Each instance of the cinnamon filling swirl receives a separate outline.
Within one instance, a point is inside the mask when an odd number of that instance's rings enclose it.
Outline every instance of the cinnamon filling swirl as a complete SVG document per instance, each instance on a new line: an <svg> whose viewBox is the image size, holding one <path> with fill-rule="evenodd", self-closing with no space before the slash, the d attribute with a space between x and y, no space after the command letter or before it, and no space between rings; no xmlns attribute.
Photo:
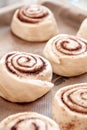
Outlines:
<svg viewBox="0 0 87 130"><path fill-rule="evenodd" d="M47 126L45 122L42 120L38 118L33 118L35 117L31 118L21 119L17 122L16 123L15 125L11 127L11 130L22 130L20 129L24 127L24 129L29 130L33 130L31 129L36 130L40 130L41 126L44 130L47 130ZM25 126L25 124L26 124L26 125Z"/></svg>
<svg viewBox="0 0 87 130"><path fill-rule="evenodd" d="M11 53L13 54L8 54L6 57L5 62L6 68L12 73L18 75L16 76L21 76L21 77L25 75L27 76L31 74L37 74L41 72L45 69L46 65L45 61L40 57L36 55L32 55L27 53Z"/></svg>
<svg viewBox="0 0 87 130"><path fill-rule="evenodd" d="M86 41L83 40L74 36L69 36L65 35L63 36L57 37L53 42L54 49L55 47L57 52L61 52L62 54L69 55L79 55L87 51L87 45Z"/></svg>
<svg viewBox="0 0 87 130"><path fill-rule="evenodd" d="M65 91L63 91L61 97L62 95L62 99L61 99L66 106L71 110L75 112L80 113L87 114L87 87L85 86L81 87L76 88L78 87L70 89L69 89Z"/></svg>
<svg viewBox="0 0 87 130"><path fill-rule="evenodd" d="M41 20L47 16L49 15L47 14L49 14L47 9L45 7L38 5L33 5L31 6L23 6L23 7L19 9L18 14L18 19L23 22L28 23L32 23L32 24L40 22Z"/></svg>

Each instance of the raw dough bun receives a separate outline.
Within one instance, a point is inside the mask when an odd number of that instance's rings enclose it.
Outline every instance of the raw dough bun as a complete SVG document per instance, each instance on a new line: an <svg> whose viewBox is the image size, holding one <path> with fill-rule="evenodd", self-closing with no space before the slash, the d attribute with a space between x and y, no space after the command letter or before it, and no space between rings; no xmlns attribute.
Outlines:
<svg viewBox="0 0 87 130"><path fill-rule="evenodd" d="M39 98L45 94L49 91L50 91L53 86L52 82L51 84L52 74L52 68L49 62L44 58L40 56L39 55L22 52L10 52L3 57L0 62L0 96L12 102L30 102L35 100Z"/></svg>
<svg viewBox="0 0 87 130"><path fill-rule="evenodd" d="M33 112L22 112L24 113L20 113L12 115L8 117L2 121L1 120L0 126L0 130L59 130L59 128L55 121L54 121L51 119L43 115Z"/></svg>
<svg viewBox="0 0 87 130"><path fill-rule="evenodd" d="M60 34L56 36L49 40L44 49L43 54L50 62L53 68L54 73L64 76L70 77L71 76L76 76L87 72L87 61L86 63L87 59L87 41L86 41L83 39L75 36L64 34Z"/></svg>
<svg viewBox="0 0 87 130"><path fill-rule="evenodd" d="M79 83L81 84L76 84L64 87L64 88L59 89L55 95L53 103L53 113L52 111L53 115L53 120L54 118L57 123L58 123L61 130L87 130L87 83Z"/></svg>
<svg viewBox="0 0 87 130"><path fill-rule="evenodd" d="M58 34L58 28L56 22L56 21L52 12L46 7L39 5L31 5L29 6L24 6L17 10L14 14L13 19L11 25L11 29L14 34L20 38L24 39L25 40L34 42L39 41L37 42L46 41L57 34Z"/></svg>
<svg viewBox="0 0 87 130"><path fill-rule="evenodd" d="M77 33L77 36L81 37L85 39L87 39L87 18L83 20Z"/></svg>

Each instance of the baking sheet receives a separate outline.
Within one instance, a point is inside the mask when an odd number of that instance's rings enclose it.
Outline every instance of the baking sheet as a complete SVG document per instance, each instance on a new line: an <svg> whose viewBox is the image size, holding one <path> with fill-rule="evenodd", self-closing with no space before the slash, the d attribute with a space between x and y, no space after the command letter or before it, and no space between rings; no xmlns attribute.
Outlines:
<svg viewBox="0 0 87 130"><path fill-rule="evenodd" d="M49 117L51 117L52 101L54 95L58 89L67 85L73 84L76 83L86 82L87 78L87 74L84 74L76 77L68 78L59 76L55 74L54 73L52 82L56 85L55 86L50 92L39 99L38 100L31 103L20 104L16 103L12 103L7 101L2 98L0 98L0 120L4 119L7 116L15 113L27 111L34 111L45 115ZM5 8L0 11L0 58L5 54L8 52L13 51L20 51L31 52L42 55L41 51L42 52L46 42L40 43L33 43L24 41L18 38L11 33L10 29L10 25L13 14L16 9L17 8L21 6L22 5L15 5L17 6L12 6L8 8ZM86 13L78 8L67 4L67 6L61 4L61 3L43 2L44 5L51 9L55 16L60 32L60 33L64 33L71 34L75 35L82 21L86 16ZM74 11L77 9L77 12Z"/></svg>

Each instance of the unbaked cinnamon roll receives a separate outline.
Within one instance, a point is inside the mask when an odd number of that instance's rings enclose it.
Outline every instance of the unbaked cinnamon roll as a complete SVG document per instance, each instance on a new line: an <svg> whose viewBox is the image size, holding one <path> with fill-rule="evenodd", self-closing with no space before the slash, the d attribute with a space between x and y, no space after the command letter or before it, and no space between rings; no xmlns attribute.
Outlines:
<svg viewBox="0 0 87 130"><path fill-rule="evenodd" d="M29 102L33 101L47 93L49 91L50 91L53 86L52 82L51 84L52 74L52 68L49 62L44 58L40 56L39 55L22 52L10 52L3 57L0 62L0 96L10 101L15 102Z"/></svg>
<svg viewBox="0 0 87 130"><path fill-rule="evenodd" d="M2 121L1 120L0 126L0 130L59 130L59 128L55 121L54 121L51 119L43 115L33 112L23 112L25 113L20 113L13 115L12 115L8 117Z"/></svg>
<svg viewBox="0 0 87 130"><path fill-rule="evenodd" d="M86 63L87 59L87 41L85 41L85 40L75 36L65 34L61 34L59 35L58 35L49 40L44 49L43 54L51 63L53 68L54 73L64 76L76 76L87 72L87 61Z"/></svg>
<svg viewBox="0 0 87 130"><path fill-rule="evenodd" d="M14 34L19 37L25 40L30 41L36 42L37 41L45 41L49 39L58 33L58 29L57 26L56 21L52 12L46 7L39 5L32 5L28 6L24 6L17 10L14 14L13 19L11 25L11 29Z"/></svg>
<svg viewBox="0 0 87 130"><path fill-rule="evenodd" d="M87 39L87 18L83 20L77 33L77 36L81 37L85 39Z"/></svg>
<svg viewBox="0 0 87 130"><path fill-rule="evenodd" d="M58 90L54 98L53 107L53 117L57 123L58 123L61 130L87 130L87 83L81 83L79 84L72 85L59 89L61 90Z"/></svg>

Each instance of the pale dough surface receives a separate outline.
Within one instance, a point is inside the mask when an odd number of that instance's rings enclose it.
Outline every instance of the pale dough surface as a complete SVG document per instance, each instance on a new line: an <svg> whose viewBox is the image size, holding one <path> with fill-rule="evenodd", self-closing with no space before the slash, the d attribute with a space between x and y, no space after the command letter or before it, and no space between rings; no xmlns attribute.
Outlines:
<svg viewBox="0 0 87 130"><path fill-rule="evenodd" d="M82 97L85 97L86 99L86 96L83 96L87 91L86 92L87 87L87 83L82 83L80 84L76 84L64 87L57 91L54 97L53 101L52 112L53 118L59 125L61 130L87 130L87 113L83 113L83 109L87 108L87 100ZM76 107L76 108L78 111L81 110L79 111L81 112L77 112L72 109ZM70 98L69 93L70 95L71 94L71 97L72 100L66 99L69 98ZM83 107L84 108L80 109L79 108L81 104ZM70 106L69 108L67 104L69 104L72 108L71 110ZM71 91L72 93L74 93L75 94L72 94L69 92ZM76 103L77 106L74 106L75 104L73 103ZM64 92L64 94L62 97L62 93ZM65 99L67 103L64 103ZM83 95L81 95L79 94L83 93ZM74 91L72 92L72 89Z"/></svg>
<svg viewBox="0 0 87 130"><path fill-rule="evenodd" d="M58 51L57 50L53 42L56 41L54 40L61 37L63 38L69 35L64 34L60 34L50 39L47 43L43 51L43 54L45 57L46 58L49 60L53 68L54 73L58 74L59 75L70 77L71 76L76 76L87 72L87 61L86 63L87 59L87 51L83 53L76 55L65 55L65 54ZM73 43L69 43L72 44L73 46ZM84 49L84 48L85 47L81 48Z"/></svg>
<svg viewBox="0 0 87 130"><path fill-rule="evenodd" d="M15 126L16 123L19 122L16 126L16 129L19 130L34 130L38 128L42 130L42 129L45 130L48 128L48 130L59 130L59 128L55 121L54 121L51 119L45 116L38 113L32 112L25 112L23 113L18 113L10 116L3 120L0 124L0 130L11 130L12 127ZM19 120L20 121L23 120L20 124Z"/></svg>
<svg viewBox="0 0 87 130"><path fill-rule="evenodd" d="M30 102L36 100L38 98L39 98L45 94L49 91L50 91L53 86L55 86L51 83L52 75L52 68L50 64L46 59L42 57L42 59L46 62L47 66L46 69L43 70L40 74L38 73L37 75L33 75L31 74L27 77L28 76L21 77L14 74L8 71L7 67L6 69L5 61L6 63L5 59L7 54L1 59L0 64L0 74L1 78L0 83L0 96L12 102ZM34 57L39 55L37 55L33 54ZM20 55L20 52L16 52L19 53Z"/></svg>
<svg viewBox="0 0 87 130"><path fill-rule="evenodd" d="M82 22L79 29L77 33L77 36L79 36L87 40L87 18L85 18Z"/></svg>
<svg viewBox="0 0 87 130"><path fill-rule="evenodd" d="M41 22L33 24L29 23L26 23L19 20L17 16L19 10L16 11L13 17L11 25L11 29L14 34L20 38L25 40L34 42L39 41L39 42L44 41L50 40L49 39L57 34L58 34L59 31L57 25L56 21L52 12L48 9L47 9L49 13L47 17L46 15L46 19L45 17Z"/></svg>

